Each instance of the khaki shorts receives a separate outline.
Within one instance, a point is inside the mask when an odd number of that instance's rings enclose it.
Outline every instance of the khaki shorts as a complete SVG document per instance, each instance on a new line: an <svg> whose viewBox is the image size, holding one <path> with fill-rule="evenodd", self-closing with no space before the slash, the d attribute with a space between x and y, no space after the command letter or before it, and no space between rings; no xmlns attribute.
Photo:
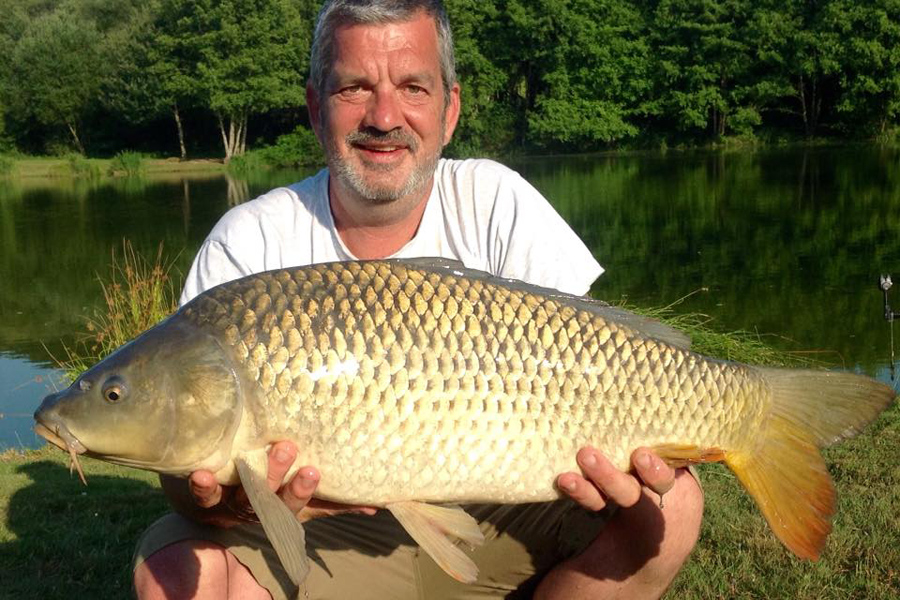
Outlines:
<svg viewBox="0 0 900 600"><path fill-rule="evenodd" d="M600 512L585 511L569 499L548 503L513 505L463 505L464 509L478 521L485 536L485 543L469 554L480 570L475 584L462 584L449 577L413 541L389 512L381 509L375 516L348 514L316 519L304 524L311 570L301 590L292 584L260 525L251 523L228 529L200 525L176 514L167 514L149 527L138 543L134 559L134 566L169 544L187 540L202 540L218 544L229 550L277 600L297 597L312 600L383 600L469 600L493 598L531 598L537 585L545 574L561 562L584 551L598 535L616 509L612 507ZM689 472L700 483L697 473L691 466Z"/></svg>
<svg viewBox="0 0 900 600"><path fill-rule="evenodd" d="M388 511L381 510L374 516L350 514L317 519L304 524L311 571L300 593L290 581L260 525L251 523L228 529L200 525L176 514L168 514L157 521L145 532L138 544L134 566L169 544L190 539L213 542L227 548L277 600L286 598L335 599L375 599L418 600L422 599L529 598L543 575L560 562L584 550L599 533L609 516L610 510L593 513L582 509L568 499L550 503L515 505L466 505L465 510L480 522L487 542L469 554L480 570L476 584L461 584L451 578L420 550Z"/></svg>

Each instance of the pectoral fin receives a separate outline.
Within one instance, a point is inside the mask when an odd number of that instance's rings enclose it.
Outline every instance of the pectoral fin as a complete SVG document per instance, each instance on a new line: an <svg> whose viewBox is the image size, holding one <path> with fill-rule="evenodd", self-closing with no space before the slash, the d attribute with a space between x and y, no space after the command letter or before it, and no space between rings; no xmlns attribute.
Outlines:
<svg viewBox="0 0 900 600"><path fill-rule="evenodd" d="M476 580L478 572L477 566L461 549L447 537L450 536L474 546L484 543L484 537L476 520L459 507L444 507L418 502L408 501L388 504L386 508L393 514L409 534L435 561L439 566L453 578L465 583L471 583Z"/></svg>
<svg viewBox="0 0 900 600"><path fill-rule="evenodd" d="M302 525L291 511L277 495L269 489L266 479L267 465L267 457L265 449L246 453L236 458L235 462L243 487L254 510L259 518L265 532L292 581L298 585L305 579L309 571L309 564L306 553L305 535Z"/></svg>

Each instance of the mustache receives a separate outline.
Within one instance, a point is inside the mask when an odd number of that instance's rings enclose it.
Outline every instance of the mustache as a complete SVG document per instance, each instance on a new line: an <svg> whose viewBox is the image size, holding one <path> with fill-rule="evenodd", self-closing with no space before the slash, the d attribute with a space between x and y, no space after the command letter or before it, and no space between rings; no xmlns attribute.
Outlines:
<svg viewBox="0 0 900 600"><path fill-rule="evenodd" d="M382 131L372 127L367 127L361 130L352 132L346 135L345 140L349 145L359 144L363 144L372 142L385 144L386 143L407 146L414 154L418 149L419 144L417 139L410 133L399 128L394 129L387 131Z"/></svg>

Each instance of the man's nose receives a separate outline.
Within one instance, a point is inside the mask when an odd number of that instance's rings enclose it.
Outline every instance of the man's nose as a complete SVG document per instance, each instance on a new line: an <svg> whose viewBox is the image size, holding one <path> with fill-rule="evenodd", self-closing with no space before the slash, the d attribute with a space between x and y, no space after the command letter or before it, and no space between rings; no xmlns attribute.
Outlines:
<svg viewBox="0 0 900 600"><path fill-rule="evenodd" d="M374 128L384 132L390 131L402 125L402 113L397 96L392 90L376 89L369 99L366 113L365 126Z"/></svg>

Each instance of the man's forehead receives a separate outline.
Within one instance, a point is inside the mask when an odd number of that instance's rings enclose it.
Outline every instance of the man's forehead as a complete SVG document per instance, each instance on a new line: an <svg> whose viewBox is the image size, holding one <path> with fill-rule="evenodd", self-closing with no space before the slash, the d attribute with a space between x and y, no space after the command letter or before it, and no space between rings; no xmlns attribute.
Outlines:
<svg viewBox="0 0 900 600"><path fill-rule="evenodd" d="M335 29L335 59L347 58L347 54L354 55L361 50L373 52L395 52L409 49L418 52L432 50L437 52L437 29L434 19L421 10L408 19L381 23L366 23L341 25Z"/></svg>

